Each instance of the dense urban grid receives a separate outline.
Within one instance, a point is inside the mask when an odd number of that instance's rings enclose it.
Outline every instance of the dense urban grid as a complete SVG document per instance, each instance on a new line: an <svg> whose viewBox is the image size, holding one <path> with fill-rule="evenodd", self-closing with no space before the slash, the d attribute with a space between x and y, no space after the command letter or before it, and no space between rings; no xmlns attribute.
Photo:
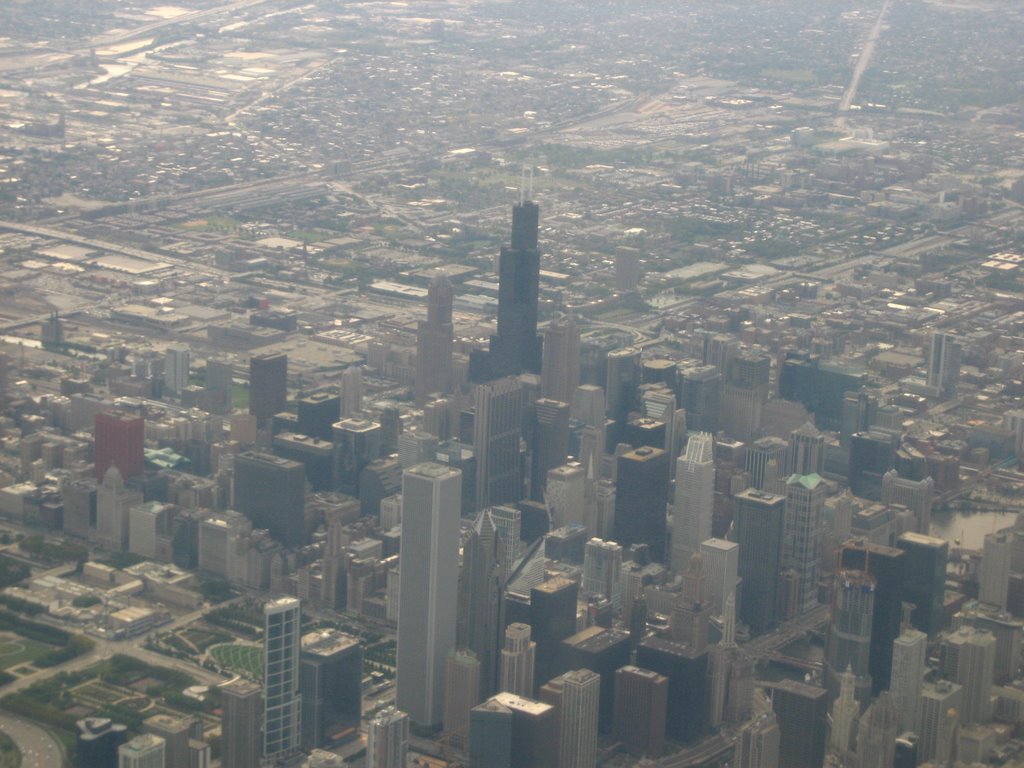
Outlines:
<svg viewBox="0 0 1024 768"><path fill-rule="evenodd" d="M331 768L625 768L891 768L1024 767L1024 5L1014 0L518 0L183 0L165 5L107 0L6 0L0 17L0 768Z"/></svg>

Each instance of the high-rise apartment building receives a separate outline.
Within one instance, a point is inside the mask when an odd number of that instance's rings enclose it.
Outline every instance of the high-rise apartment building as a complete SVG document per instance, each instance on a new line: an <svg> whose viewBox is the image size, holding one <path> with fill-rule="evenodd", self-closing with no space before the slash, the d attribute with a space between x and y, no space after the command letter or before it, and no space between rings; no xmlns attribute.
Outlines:
<svg viewBox="0 0 1024 768"><path fill-rule="evenodd" d="M918 753L919 760L923 763L933 759L946 751L947 734L942 733L950 726L947 718L949 711L960 712L963 700L963 690L961 686L946 680L939 680L933 683L926 682L921 693L919 726L916 730L920 738Z"/></svg>
<svg viewBox="0 0 1024 768"><path fill-rule="evenodd" d="M447 394L451 391L453 380L452 366L454 337L453 333L452 312L454 289L447 277L440 275L433 279L428 287L427 306L427 319L419 323L417 331L415 392L417 403L425 403L428 395L435 393Z"/></svg>
<svg viewBox="0 0 1024 768"><path fill-rule="evenodd" d="M221 686L222 714L222 768L250 768L259 764L262 755L261 732L263 708L262 703L262 688L258 685L241 678Z"/></svg>
<svg viewBox="0 0 1024 768"><path fill-rule="evenodd" d="M249 360L249 413L257 417L259 423L264 424L276 414L285 410L287 403L287 370L288 362L287 355L280 353L254 354Z"/></svg>
<svg viewBox="0 0 1024 768"><path fill-rule="evenodd" d="M455 646L457 615L458 565L459 526L461 498L461 472L439 464L425 463L404 471L402 538L413 545L401 547L397 657L397 706L419 724L430 725L441 723L443 715L443 685L447 655Z"/></svg>
<svg viewBox="0 0 1024 768"><path fill-rule="evenodd" d="M507 377L478 385L474 389L473 443L476 451L476 478L477 508L517 502L521 496L520 447L522 424L522 387L518 378Z"/></svg>
<svg viewBox="0 0 1024 768"><path fill-rule="evenodd" d="M301 602L294 598L279 598L264 605L264 619L263 758L277 759L296 754L301 746L301 695L299 691L299 670L301 615Z"/></svg>
<svg viewBox="0 0 1024 768"><path fill-rule="evenodd" d="M675 475L675 494L673 514L672 547L671 567L676 574L681 573L689 561L690 557L698 552L702 542L711 538L715 483L714 449L712 436L707 433L699 433L690 437L684 455L677 460Z"/></svg>

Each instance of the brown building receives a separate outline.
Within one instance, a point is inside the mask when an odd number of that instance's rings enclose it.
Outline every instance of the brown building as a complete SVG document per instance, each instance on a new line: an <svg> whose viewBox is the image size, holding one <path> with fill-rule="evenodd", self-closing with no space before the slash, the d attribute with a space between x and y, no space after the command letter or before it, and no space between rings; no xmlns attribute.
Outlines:
<svg viewBox="0 0 1024 768"><path fill-rule="evenodd" d="M664 745L669 681L667 677L652 671L628 664L617 670L615 677L613 731L615 739L622 742L630 754L655 758L662 756Z"/></svg>

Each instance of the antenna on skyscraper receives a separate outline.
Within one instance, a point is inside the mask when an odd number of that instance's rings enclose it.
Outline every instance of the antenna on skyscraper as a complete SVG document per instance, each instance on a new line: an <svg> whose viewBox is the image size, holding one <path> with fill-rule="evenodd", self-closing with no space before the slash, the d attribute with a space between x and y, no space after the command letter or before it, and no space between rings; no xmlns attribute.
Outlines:
<svg viewBox="0 0 1024 768"><path fill-rule="evenodd" d="M519 192L519 202L521 206L526 198L526 193L525 189L526 181L526 170L527 170L524 166L521 170L521 176Z"/></svg>
<svg viewBox="0 0 1024 768"><path fill-rule="evenodd" d="M532 200L533 186L533 169L524 167L521 172L520 197L520 205L526 201Z"/></svg>

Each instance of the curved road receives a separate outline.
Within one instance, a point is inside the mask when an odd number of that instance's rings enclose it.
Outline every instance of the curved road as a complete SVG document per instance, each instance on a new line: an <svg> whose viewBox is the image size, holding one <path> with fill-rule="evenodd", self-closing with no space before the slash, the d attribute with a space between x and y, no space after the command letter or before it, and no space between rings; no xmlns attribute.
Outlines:
<svg viewBox="0 0 1024 768"><path fill-rule="evenodd" d="M21 752L21 768L57 768L64 765L63 752L60 745L52 735L42 728L20 717L0 710L0 729L14 740Z"/></svg>

